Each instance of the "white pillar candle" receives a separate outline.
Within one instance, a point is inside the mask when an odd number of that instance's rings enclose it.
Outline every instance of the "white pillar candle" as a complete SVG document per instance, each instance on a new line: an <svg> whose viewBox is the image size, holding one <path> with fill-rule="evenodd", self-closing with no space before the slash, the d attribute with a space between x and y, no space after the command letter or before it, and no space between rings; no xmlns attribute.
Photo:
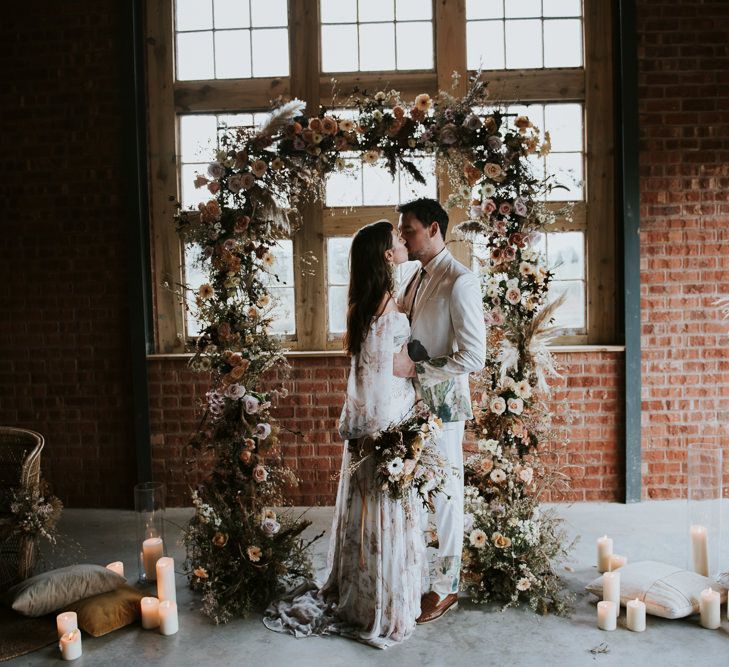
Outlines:
<svg viewBox="0 0 729 667"><path fill-rule="evenodd" d="M142 628L149 629L157 628L160 622L159 611L159 600L154 597L142 597L141 603Z"/></svg>
<svg viewBox="0 0 729 667"><path fill-rule="evenodd" d="M702 591L700 595L700 622L703 627L709 629L717 629L720 625L720 593L709 588Z"/></svg>
<svg viewBox="0 0 729 667"><path fill-rule="evenodd" d="M617 626L617 621L616 606L614 602L610 601L600 601L597 606L598 618L598 628L607 631L614 631Z"/></svg>
<svg viewBox="0 0 729 667"><path fill-rule="evenodd" d="M603 600L614 602L615 604L616 617L619 616L620 608L620 572L605 572L603 575Z"/></svg>
<svg viewBox="0 0 729 667"><path fill-rule="evenodd" d="M56 620L59 640L64 634L70 633L78 628L77 621L77 616L76 612L68 611L57 615Z"/></svg>
<svg viewBox="0 0 729 667"><path fill-rule="evenodd" d="M168 600L159 603L160 633L164 635L172 635L179 631L179 623L178 619L177 606L175 602Z"/></svg>
<svg viewBox="0 0 729 667"><path fill-rule="evenodd" d="M110 563L105 567L108 569L123 577L124 577L124 567L123 562L119 561L114 562Z"/></svg>
<svg viewBox="0 0 729 667"><path fill-rule="evenodd" d="M708 549L708 536L706 526L696 524L690 526L690 533L693 564L694 571L704 576L709 577Z"/></svg>
<svg viewBox="0 0 729 667"><path fill-rule="evenodd" d="M175 573L174 568L174 560L170 557L162 557L157 562L156 567L157 585L158 599L161 601L169 600L176 603Z"/></svg>
<svg viewBox="0 0 729 667"><path fill-rule="evenodd" d="M609 561L609 571L614 571L627 564L628 560L627 557L621 555L615 554L611 554Z"/></svg>
<svg viewBox="0 0 729 667"><path fill-rule="evenodd" d="M613 552L613 540L605 535L602 537L597 539L597 568L599 572L605 572L609 570L609 559Z"/></svg>
<svg viewBox="0 0 729 667"><path fill-rule="evenodd" d="M62 635L59 642L59 648L61 652L63 660L70 661L79 658L82 654L82 649L81 634L80 630L76 629Z"/></svg>
<svg viewBox="0 0 729 667"><path fill-rule="evenodd" d="M640 600L636 598L636 599L628 601L626 607L627 618L626 620L628 629L635 632L643 632L646 628L646 605Z"/></svg>
<svg viewBox="0 0 729 667"><path fill-rule="evenodd" d="M149 582L156 579L156 566L157 560L163 556L163 542L161 538L157 537L153 537L144 540L143 545L143 564L146 578Z"/></svg>

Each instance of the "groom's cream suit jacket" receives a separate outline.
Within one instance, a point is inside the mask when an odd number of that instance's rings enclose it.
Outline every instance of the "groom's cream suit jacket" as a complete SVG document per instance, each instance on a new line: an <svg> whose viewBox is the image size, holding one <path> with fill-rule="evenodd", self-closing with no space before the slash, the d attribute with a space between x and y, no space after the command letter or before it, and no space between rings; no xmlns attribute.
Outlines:
<svg viewBox="0 0 729 667"><path fill-rule="evenodd" d="M462 421L473 417L468 378L469 373L482 371L485 363L485 329L481 291L478 278L451 255L448 249L444 249L425 266L420 287L416 290L421 270L420 265L404 280L396 298L403 311L410 314L411 326L410 356L416 361L417 378L421 396L444 422Z"/></svg>

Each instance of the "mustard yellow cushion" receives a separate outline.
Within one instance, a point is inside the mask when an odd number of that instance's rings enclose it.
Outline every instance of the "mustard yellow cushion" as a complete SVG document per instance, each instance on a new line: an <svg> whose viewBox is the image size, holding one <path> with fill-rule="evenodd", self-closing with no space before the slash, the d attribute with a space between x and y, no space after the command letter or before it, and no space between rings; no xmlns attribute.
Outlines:
<svg viewBox="0 0 729 667"><path fill-rule="evenodd" d="M76 602L68 607L63 611L73 611L77 613L79 629L95 637L101 636L135 622L140 616L140 602L144 594L129 585L124 585L112 591L95 595Z"/></svg>

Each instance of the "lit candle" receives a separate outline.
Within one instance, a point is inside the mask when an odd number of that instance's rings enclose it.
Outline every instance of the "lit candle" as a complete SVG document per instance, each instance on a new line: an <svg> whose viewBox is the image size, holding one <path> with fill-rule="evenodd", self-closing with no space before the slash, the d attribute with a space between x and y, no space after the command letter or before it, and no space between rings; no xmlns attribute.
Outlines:
<svg viewBox="0 0 729 667"><path fill-rule="evenodd" d="M603 600L614 602L615 606L616 618L619 614L620 608L620 572L605 572L603 575Z"/></svg>
<svg viewBox="0 0 729 667"><path fill-rule="evenodd" d="M700 593L700 622L703 627L709 629L717 629L720 625L720 593L710 588L707 588Z"/></svg>
<svg viewBox="0 0 729 667"><path fill-rule="evenodd" d="M598 628L607 631L614 631L617 626L617 615L614 602L610 601L600 601L597 606L598 616Z"/></svg>
<svg viewBox="0 0 729 667"><path fill-rule="evenodd" d="M597 539L597 568L599 572L605 572L609 570L609 559L613 552L613 540L605 535L602 537Z"/></svg>
<svg viewBox="0 0 729 667"><path fill-rule="evenodd" d="M709 576L708 549L708 538L706 526L696 524L690 526L690 533L693 561L693 567L695 572L707 577Z"/></svg>
<svg viewBox="0 0 729 667"><path fill-rule="evenodd" d="M72 632L78 628L77 621L77 616L76 612L68 611L57 615L56 619L58 635L59 639L65 634Z"/></svg>
<svg viewBox="0 0 729 667"><path fill-rule="evenodd" d="M609 561L609 571L614 571L627 564L628 560L627 557L621 555L615 554L611 554Z"/></svg>
<svg viewBox="0 0 729 667"><path fill-rule="evenodd" d="M174 560L170 557L163 557L158 560L156 565L157 587L158 597L160 601L169 600L176 603L175 573L174 568Z"/></svg>
<svg viewBox="0 0 729 667"><path fill-rule="evenodd" d="M636 632L643 632L646 628L646 607L643 601L636 599L628 601L626 606L627 618L627 626L629 630Z"/></svg>
<svg viewBox="0 0 729 667"><path fill-rule="evenodd" d="M81 633L79 629L75 629L70 632L63 634L60 639L59 644L59 648L61 652L63 660L70 661L79 658L82 654L82 650Z"/></svg>
<svg viewBox="0 0 729 667"><path fill-rule="evenodd" d="M163 542L161 538L157 537L153 537L144 540L143 545L143 564L146 578L149 582L156 579L156 566L157 560L163 556Z"/></svg>
<svg viewBox="0 0 729 667"><path fill-rule="evenodd" d="M110 563L105 567L108 569L123 577L124 577L124 567L123 562L119 561L114 562Z"/></svg>
<svg viewBox="0 0 729 667"><path fill-rule="evenodd" d="M159 603L160 633L164 635L172 635L179 631L179 623L178 619L177 606L175 602L168 600Z"/></svg>
<svg viewBox="0 0 729 667"><path fill-rule="evenodd" d="M152 629L158 627L160 623L159 608L159 600L154 597L142 597L141 604L142 626L145 629Z"/></svg>

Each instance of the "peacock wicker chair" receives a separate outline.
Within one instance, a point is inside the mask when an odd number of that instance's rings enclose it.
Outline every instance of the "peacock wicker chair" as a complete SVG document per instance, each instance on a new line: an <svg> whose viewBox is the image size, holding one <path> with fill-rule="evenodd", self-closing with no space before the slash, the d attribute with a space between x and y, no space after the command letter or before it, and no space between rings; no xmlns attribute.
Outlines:
<svg viewBox="0 0 729 667"><path fill-rule="evenodd" d="M44 445L44 438L41 434L27 429L8 427L0 427L0 488L5 489L19 487L28 490L36 496L40 491L40 471L41 451ZM0 591L4 591L14 584L27 578L32 574L37 559L37 545L34 537L12 534L0 538Z"/></svg>

